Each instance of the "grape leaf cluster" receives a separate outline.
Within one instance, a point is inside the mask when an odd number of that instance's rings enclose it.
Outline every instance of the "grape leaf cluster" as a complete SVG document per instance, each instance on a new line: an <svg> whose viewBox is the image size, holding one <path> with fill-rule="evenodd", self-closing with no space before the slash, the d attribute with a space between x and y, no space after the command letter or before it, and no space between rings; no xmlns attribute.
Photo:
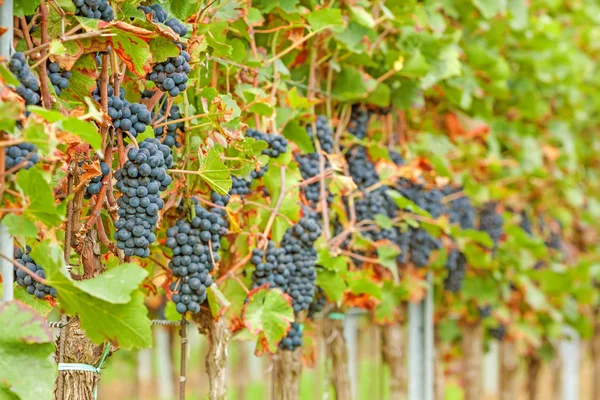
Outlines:
<svg viewBox="0 0 600 400"><path fill-rule="evenodd" d="M37 281L28 274L22 269L15 266L14 269L16 283L20 286L25 287L28 293L40 299L42 299L48 295L55 298L57 296L57 292L55 288L43 284ZM34 261L29 254L32 249L27 245L25 251L18 247L14 247L14 261L30 271L42 279L46 278L43 268Z"/></svg>
<svg viewBox="0 0 600 400"><path fill-rule="evenodd" d="M149 247L156 239L154 232L158 219L158 212L164 207L164 203L160 196L160 191L165 191L171 182L171 178L167 173L167 169L172 167L172 158L169 147L162 144L156 139L146 139L139 144L139 150L134 148L130 149L127 155L128 159L122 168L116 171L115 176L117 180L116 188L123 194L117 199L119 219L115 222L117 247L123 250L126 256L148 257L150 252Z"/></svg>
<svg viewBox="0 0 600 400"><path fill-rule="evenodd" d="M108 0L73 0L73 4L75 5L76 9L76 15L93 19L100 19L107 22L114 20L114 10L110 5Z"/></svg>
<svg viewBox="0 0 600 400"><path fill-rule="evenodd" d="M38 105L41 99L39 94L40 86L38 79L31 70L23 53L19 52L15 52L9 64L10 71L16 76L20 83L20 84L15 90L25 101L27 105Z"/></svg>
<svg viewBox="0 0 600 400"><path fill-rule="evenodd" d="M191 220L183 219L178 220L175 226L168 229L166 244L173 252L173 256L169 264L174 276L181 279L171 284L172 300L176 305L176 310L182 314L186 312L196 313L200 312L200 305L206 298L206 289L212 285L212 278L210 273L214 268L215 263L219 261L220 237L227 232L226 223L220 214L205 209L199 205L197 199L193 197L195 216Z"/></svg>

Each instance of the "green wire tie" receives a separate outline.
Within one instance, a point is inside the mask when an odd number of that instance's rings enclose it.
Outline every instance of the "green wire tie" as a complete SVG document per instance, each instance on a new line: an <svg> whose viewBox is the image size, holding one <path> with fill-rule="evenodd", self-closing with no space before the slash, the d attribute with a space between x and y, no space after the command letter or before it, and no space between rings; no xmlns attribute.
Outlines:
<svg viewBox="0 0 600 400"><path fill-rule="evenodd" d="M344 313L334 312L329 314L328 317L333 320L342 320L345 318L345 314Z"/></svg>
<svg viewBox="0 0 600 400"><path fill-rule="evenodd" d="M58 371L79 371L92 372L97 374L101 374L101 370L102 366L108 355L110 348L110 343L107 343L102 357L97 367L88 364L78 363L58 363ZM95 383L94 390L94 399L97 399L97 386Z"/></svg>

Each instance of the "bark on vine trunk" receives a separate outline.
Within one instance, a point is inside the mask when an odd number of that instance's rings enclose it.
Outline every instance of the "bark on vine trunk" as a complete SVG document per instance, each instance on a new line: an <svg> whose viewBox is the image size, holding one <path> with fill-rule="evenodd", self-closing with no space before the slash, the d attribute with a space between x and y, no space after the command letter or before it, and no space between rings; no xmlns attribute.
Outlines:
<svg viewBox="0 0 600 400"><path fill-rule="evenodd" d="M323 319L323 334L327 349L327 354L332 363L331 380L333 386L336 394L336 399L352 400L352 395L351 384L349 376L347 348L343 330L343 320Z"/></svg>
<svg viewBox="0 0 600 400"><path fill-rule="evenodd" d="M553 376L552 391L553 395L552 398L556 400L562 400L563 396L562 379L562 360L560 354L556 354L550 365L551 373L552 378Z"/></svg>
<svg viewBox="0 0 600 400"><path fill-rule="evenodd" d="M481 324L468 324L463 330L462 346L463 354L463 376L465 395L465 400L479 400L482 395L482 379L481 375L483 352L483 330Z"/></svg>
<svg viewBox="0 0 600 400"><path fill-rule="evenodd" d="M200 313L195 319L199 327L199 331L207 336L209 344L209 348L206 357L206 368L210 386L209 395L209 400L223 400L227 398L227 381L226 370L228 355L228 346L232 336L225 320L222 318L214 320L209 310Z"/></svg>
<svg viewBox="0 0 600 400"><path fill-rule="evenodd" d="M541 366L541 360L534 356L530 356L532 357L528 357L527 364L527 391L529 400L538 400L538 383L540 374Z"/></svg>
<svg viewBox="0 0 600 400"><path fill-rule="evenodd" d="M300 393L300 383L302 371L302 346L293 351L280 350L277 354L274 365L275 379L274 386L274 399L281 400L298 400Z"/></svg>
<svg viewBox="0 0 600 400"><path fill-rule="evenodd" d="M592 398L596 399L600 399L600 321L595 322L595 328L594 333L591 344L592 346L593 367L592 380L593 378L592 386L593 394ZM598 313L596 313L596 320L598 320Z"/></svg>
<svg viewBox="0 0 600 400"><path fill-rule="evenodd" d="M500 345L500 368L501 372L500 377L500 400L513 400L517 398L518 390L518 373L519 361L516 353L515 344L509 341L502 341Z"/></svg>
<svg viewBox="0 0 600 400"><path fill-rule="evenodd" d="M65 342L63 358L63 363L82 363L97 366L101 359L106 345L96 346L90 342L83 329L81 329L79 320L76 316L73 321L63 328L61 334L65 336ZM99 381L100 375L92 372L84 371L59 371L59 374L63 374L63 397L59 399L59 388L55 386L55 400L94 400L94 390Z"/></svg>
<svg viewBox="0 0 600 400"><path fill-rule="evenodd" d="M406 372L404 367L405 361L403 344L404 346L402 326L398 323L382 327L382 358L384 363L388 366L390 373L390 399L401 399L404 395L406 391Z"/></svg>

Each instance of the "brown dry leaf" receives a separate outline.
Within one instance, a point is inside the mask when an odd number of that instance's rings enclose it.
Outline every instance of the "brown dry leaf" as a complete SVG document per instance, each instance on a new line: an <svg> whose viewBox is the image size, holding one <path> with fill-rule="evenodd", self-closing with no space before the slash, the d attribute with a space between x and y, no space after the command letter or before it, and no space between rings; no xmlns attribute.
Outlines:
<svg viewBox="0 0 600 400"><path fill-rule="evenodd" d="M554 163L560 156L560 151L558 148L548 144L544 144L542 150L545 157L552 163Z"/></svg>

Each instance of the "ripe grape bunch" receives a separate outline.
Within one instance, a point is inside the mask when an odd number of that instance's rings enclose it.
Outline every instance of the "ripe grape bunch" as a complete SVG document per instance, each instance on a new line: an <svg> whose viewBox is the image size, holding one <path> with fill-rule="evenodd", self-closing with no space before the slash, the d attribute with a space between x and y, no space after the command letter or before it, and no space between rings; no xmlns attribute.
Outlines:
<svg viewBox="0 0 600 400"><path fill-rule="evenodd" d="M160 191L164 191L172 181L166 170L172 166L173 160L168 146L162 144L156 139L146 139L139 144L139 150L134 148L130 149L127 154L128 159L122 168L116 171L115 176L117 180L116 188L123 194L117 199L119 219L115 222L117 247L123 250L126 256L148 257L150 253L149 247L156 239L153 232L158 221L158 212L164 207L164 203L160 196Z"/></svg>
<svg viewBox="0 0 600 400"><path fill-rule="evenodd" d="M329 154L333 153L334 147L334 143L333 132L328 122L327 117L323 115L319 115L316 120L315 126L320 147L325 153ZM314 135L311 123L306 128L307 132L314 144Z"/></svg>
<svg viewBox="0 0 600 400"><path fill-rule="evenodd" d="M56 95L60 96L63 90L67 89L69 85L69 80L73 74L69 71L61 71L59 64L55 62L49 62L47 66L47 74L54 88Z"/></svg>
<svg viewBox="0 0 600 400"><path fill-rule="evenodd" d="M39 161L39 156L37 152L37 147L30 143L21 143L11 146L5 147L5 169L9 170L24 163L26 163L22 166L26 169L30 168Z"/></svg>
<svg viewBox="0 0 600 400"><path fill-rule="evenodd" d="M20 85L15 90L25 101L27 105L38 105L40 102L40 96L39 92L40 88L39 82L37 78L32 72L23 53L17 52L13 54L9 67L10 71L18 78Z"/></svg>
<svg viewBox="0 0 600 400"><path fill-rule="evenodd" d="M364 139L367 135L367 131L370 114L368 111L359 105L354 105L352 108L352 113L348 125L347 130L352 134L359 139Z"/></svg>
<svg viewBox="0 0 600 400"><path fill-rule="evenodd" d="M292 321L290 330L287 334L282 340L279 344L280 349L289 351L293 351L297 348L302 346L302 325Z"/></svg>
<svg viewBox="0 0 600 400"><path fill-rule="evenodd" d="M143 6L137 7L147 15L151 14L153 22L163 23L172 29L176 33L181 37L186 36L188 32L187 27L176 18L172 18L168 19L168 13L158 4L153 4L149 6Z"/></svg>
<svg viewBox="0 0 600 400"><path fill-rule="evenodd" d="M489 235L493 242L495 247L498 243L503 233L503 219L501 215L497 212L495 203L488 203L484 205L480 214L479 226L479 230L486 232Z"/></svg>
<svg viewBox="0 0 600 400"><path fill-rule="evenodd" d="M122 87L119 92L119 96L115 95L113 86L107 85L107 103L108 107L107 114L111 117L114 127L120 129L124 132L128 132L134 137L146 130L147 126L151 124L152 119L151 114L144 104L136 103L131 103L125 99L125 91ZM95 101L101 103L101 96L99 87L98 86L92 95Z"/></svg>
<svg viewBox="0 0 600 400"><path fill-rule="evenodd" d="M107 0L73 0L73 3L76 7L76 15L93 19L100 19L107 22L114 20L114 11Z"/></svg>
<svg viewBox="0 0 600 400"><path fill-rule="evenodd" d="M365 192L363 197L356 199L355 204L356 217L358 222L363 221L375 221L377 215L380 214L392 218L396 213L397 209L385 193L383 188L369 192ZM377 229L368 230L363 232L364 236L375 242L383 240L389 240L395 243L398 239L398 232L395 228L386 229L378 227Z"/></svg>
<svg viewBox="0 0 600 400"><path fill-rule="evenodd" d="M469 198L464 194L450 201L446 211L449 217L450 223L457 224L463 229L472 229L475 225L475 210ZM449 185L442 189L443 195L446 196L453 196L463 191L463 187L453 187Z"/></svg>
<svg viewBox="0 0 600 400"><path fill-rule="evenodd" d="M170 57L165 61L158 63L153 66L153 71L148 74L147 78L155 83L156 87L170 96L175 97L185 90L187 86L188 74L191 69L189 64L190 58L189 54L184 50L181 44L177 43L181 53L175 57Z"/></svg>
<svg viewBox="0 0 600 400"><path fill-rule="evenodd" d="M28 274L22 269L15 266L14 269L16 282L20 286L25 287L28 293L40 299L42 299L48 295L52 297L56 297L57 293L56 289L45 285L37 281ZM34 261L29 254L31 250L30 246L26 246L25 252L18 247L14 247L14 256L15 262L27 269L42 279L46 277L43 268Z"/></svg>
<svg viewBox="0 0 600 400"><path fill-rule="evenodd" d="M462 283L466 273L466 259L463 253L456 249L451 249L446 259L445 267L447 270L447 275L444 281L444 287L448 292L457 293L462 289Z"/></svg>
<svg viewBox="0 0 600 400"><path fill-rule="evenodd" d="M94 195L99 193L102 185L101 181L104 177L110 173L110 168L104 161L100 161L101 174L93 178L92 179L86 190L85 198L89 199Z"/></svg>
<svg viewBox="0 0 600 400"><path fill-rule="evenodd" d="M267 156L271 158L278 158L282 154L286 153L288 144L288 142L283 136L275 134L267 134L254 129L247 129L244 136L250 137L256 140L261 140L267 143L268 147L262 151L262 154Z"/></svg>
<svg viewBox="0 0 600 400"><path fill-rule="evenodd" d="M182 147L181 143L177 141L177 135L178 131L182 131L184 128L184 122L181 121L169 123L169 122L181 119L181 113L178 105L172 104L167 114L168 103L164 97L161 101L162 104L158 113L153 113L152 120L156 123L163 123L167 121L168 125L157 127L154 128L154 133L156 138L160 139L162 143L172 148L173 146Z"/></svg>
<svg viewBox="0 0 600 400"><path fill-rule="evenodd" d="M172 300L176 305L177 311L182 314L186 312L196 313L200 312L200 305L206 298L206 289L212 285L212 280L210 273L214 268L215 263L219 261L220 237L226 233L226 223L220 214L206 210L197 204L197 199L193 197L195 216L191 220L183 219L178 220L175 226L168 229L166 244L173 252L173 256L169 264L174 276L181 279L171 284Z"/></svg>
<svg viewBox="0 0 600 400"><path fill-rule="evenodd" d="M351 148L345 155L349 170L349 173L357 187L363 191L372 186L380 182L380 178L375 168L375 165L369 160L366 148L364 146L356 145Z"/></svg>

